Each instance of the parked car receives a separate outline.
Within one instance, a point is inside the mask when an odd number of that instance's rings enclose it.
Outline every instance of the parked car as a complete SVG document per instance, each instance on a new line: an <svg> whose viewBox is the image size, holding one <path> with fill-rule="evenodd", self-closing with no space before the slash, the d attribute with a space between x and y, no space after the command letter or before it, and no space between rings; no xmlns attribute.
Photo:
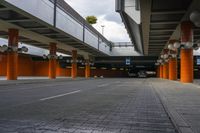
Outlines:
<svg viewBox="0 0 200 133"><path fill-rule="evenodd" d="M137 71L133 70L135 69L130 69L128 72L129 77L137 77Z"/></svg>
<svg viewBox="0 0 200 133"><path fill-rule="evenodd" d="M141 78L146 78L147 76L147 75L146 71L139 71L138 73L138 77Z"/></svg>
<svg viewBox="0 0 200 133"><path fill-rule="evenodd" d="M133 73L129 72L128 73L129 77L137 77L137 74L132 72Z"/></svg>

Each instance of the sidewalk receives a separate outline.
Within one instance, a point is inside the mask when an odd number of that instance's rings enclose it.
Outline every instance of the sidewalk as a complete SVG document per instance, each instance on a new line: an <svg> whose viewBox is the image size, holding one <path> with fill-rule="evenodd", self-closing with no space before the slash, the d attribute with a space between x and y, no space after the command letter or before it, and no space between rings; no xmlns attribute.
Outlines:
<svg viewBox="0 0 200 133"><path fill-rule="evenodd" d="M181 133L199 133L200 131L200 86L195 84L184 84L176 81L172 81L159 79L150 79L150 81L152 85L157 92L165 107L176 127Z"/></svg>

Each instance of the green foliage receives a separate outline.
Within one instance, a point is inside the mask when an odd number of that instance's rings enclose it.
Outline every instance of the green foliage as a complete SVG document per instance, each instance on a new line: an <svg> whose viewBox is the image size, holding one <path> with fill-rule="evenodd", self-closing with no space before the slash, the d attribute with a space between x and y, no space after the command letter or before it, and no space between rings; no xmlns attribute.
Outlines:
<svg viewBox="0 0 200 133"><path fill-rule="evenodd" d="M86 20L89 24L96 24L97 22L97 18L94 16L88 16L87 15Z"/></svg>

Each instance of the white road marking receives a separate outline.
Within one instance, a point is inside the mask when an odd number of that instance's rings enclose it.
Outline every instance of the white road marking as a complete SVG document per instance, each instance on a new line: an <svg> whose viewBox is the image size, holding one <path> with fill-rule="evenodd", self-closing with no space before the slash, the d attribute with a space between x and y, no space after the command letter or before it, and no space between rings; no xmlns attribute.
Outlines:
<svg viewBox="0 0 200 133"><path fill-rule="evenodd" d="M43 101L52 99L65 96L68 95L77 93L81 91L82 90L79 90L75 91L63 94L58 95L45 98L40 99L40 101Z"/></svg>
<svg viewBox="0 0 200 133"><path fill-rule="evenodd" d="M116 84L121 83L120 81L117 81L112 83L108 83L97 85L98 88L99 86L99 88L108 86L112 84Z"/></svg>
<svg viewBox="0 0 200 133"><path fill-rule="evenodd" d="M107 83L106 84L102 84L96 86L98 87L104 87L110 85Z"/></svg>

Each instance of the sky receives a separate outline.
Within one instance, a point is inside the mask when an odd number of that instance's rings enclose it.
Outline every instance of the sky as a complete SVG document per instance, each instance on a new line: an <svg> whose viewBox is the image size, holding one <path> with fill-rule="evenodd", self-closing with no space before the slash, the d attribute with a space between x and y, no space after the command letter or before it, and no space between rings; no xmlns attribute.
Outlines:
<svg viewBox="0 0 200 133"><path fill-rule="evenodd" d="M115 42L130 42L130 39L128 35L119 13L115 12L115 0L65 0L69 5L79 13L82 17L91 16L93 15L97 17L98 21L97 20L97 24L93 25L101 34L102 32L102 27L100 26L104 25L105 26L104 31L104 36L109 40Z"/></svg>

